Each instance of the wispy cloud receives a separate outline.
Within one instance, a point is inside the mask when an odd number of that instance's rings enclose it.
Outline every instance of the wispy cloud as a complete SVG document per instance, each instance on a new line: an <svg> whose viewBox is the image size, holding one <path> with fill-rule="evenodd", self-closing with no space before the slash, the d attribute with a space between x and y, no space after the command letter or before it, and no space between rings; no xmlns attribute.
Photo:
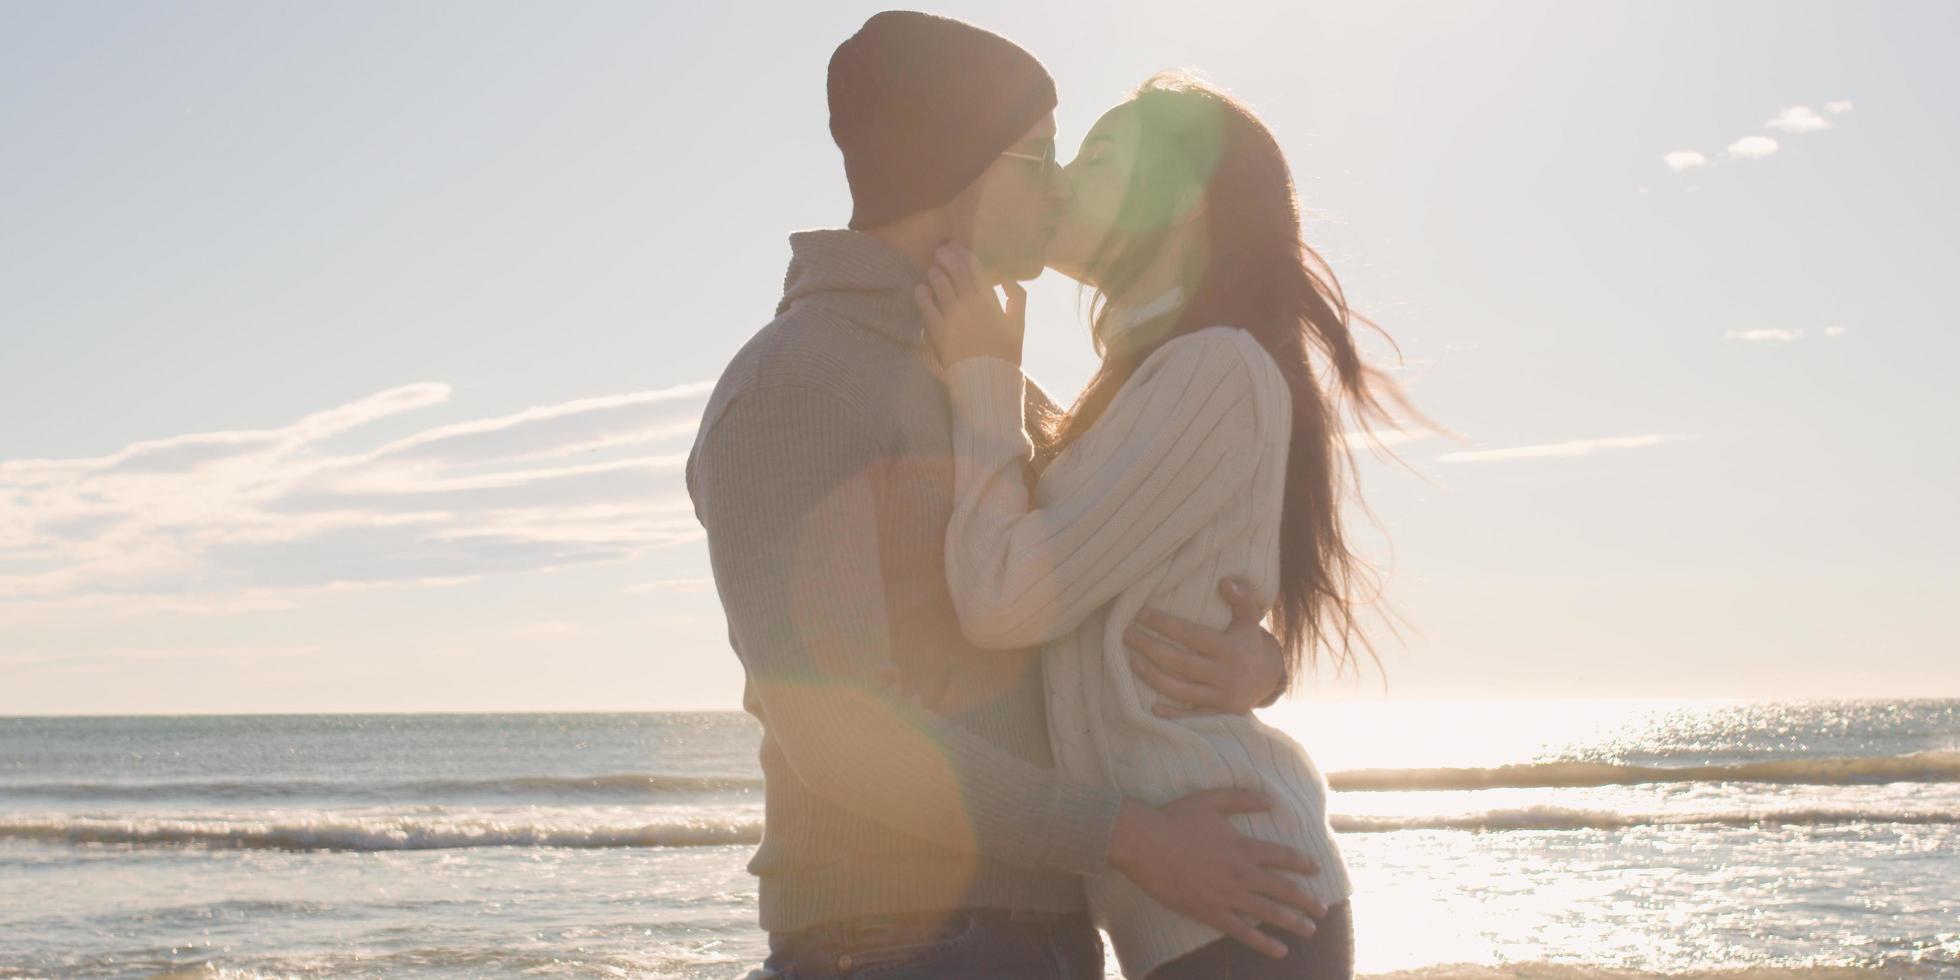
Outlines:
<svg viewBox="0 0 1960 980"><path fill-rule="evenodd" d="M1729 158L1748 160L1762 159L1776 153L1781 146L1777 141L1769 137L1758 135L1750 135L1737 140L1728 146L1726 151Z"/></svg>
<svg viewBox="0 0 1960 980"><path fill-rule="evenodd" d="M1752 329L1731 329L1724 332L1723 339L1752 343L1792 343L1801 340L1805 335L1805 331L1801 329L1771 328L1754 328ZM1847 328L1841 325L1832 325L1822 328L1821 335L1828 337L1839 337L1847 334Z"/></svg>
<svg viewBox="0 0 1960 980"><path fill-rule="evenodd" d="M679 485L685 435L692 432L709 386L702 384L563 402L500 416L442 425L365 450L332 450L323 443L380 420L443 404L452 394L447 384L404 385L303 417L278 429L198 433L135 443L98 458L0 460L0 607L71 605L112 611L223 612L289 608L318 590L457 583L488 575L630 559L648 550L697 539L700 532Z"/></svg>
<svg viewBox="0 0 1960 980"><path fill-rule="evenodd" d="M85 651L33 649L0 652L0 665L10 669L36 668L78 672L97 672L126 667L135 662L173 666L211 665L263 669L269 659L317 657L328 652L328 648L319 644L296 645L272 645L172 647L120 647L89 649Z"/></svg>
<svg viewBox="0 0 1960 980"><path fill-rule="evenodd" d="M713 385L705 382L646 392L584 399L530 409L505 416L442 426L385 445L368 455L370 459L416 460L466 462L488 458L507 461L556 458L692 433L697 417L690 415L675 417L659 411L661 405L704 399Z"/></svg>
<svg viewBox="0 0 1960 980"><path fill-rule="evenodd" d="M1682 150L1668 153L1663 156L1664 162L1673 170L1677 172L1707 165L1709 161L1705 155L1697 151L1689 150Z"/></svg>
<svg viewBox="0 0 1960 980"><path fill-rule="evenodd" d="M696 578L682 578L648 581L627 586L624 591L631 594L702 593L711 591L716 587L712 577L698 577Z"/></svg>
<svg viewBox="0 0 1960 980"><path fill-rule="evenodd" d="M1490 462L1538 458L1583 456L1606 450L1640 448L1693 439L1694 435L1647 434L1634 436L1593 438L1546 444L1541 444L1483 450L1456 451L1437 456L1439 462Z"/></svg>
<svg viewBox="0 0 1960 980"><path fill-rule="evenodd" d="M1808 133L1830 128L1832 124L1827 118L1818 114L1807 106L1798 105L1782 108L1775 117L1765 123L1767 127L1795 134Z"/></svg>
<svg viewBox="0 0 1960 980"><path fill-rule="evenodd" d="M1756 343L1767 342L1785 343L1797 341L1802 337L1804 331L1778 328L1757 328L1755 329L1731 329L1724 332L1724 339Z"/></svg>
<svg viewBox="0 0 1960 980"><path fill-rule="evenodd" d="M1833 128L1832 120L1805 105L1781 107L1776 114L1764 123L1764 127L1790 134L1806 134ZM1777 153L1782 146L1775 138L1759 134L1748 134L1733 141L1725 147L1724 159L1743 161L1761 160ZM1682 149L1663 154L1662 160L1672 170L1677 173L1718 163L1696 149ZM1826 115L1837 115L1848 112L1853 108L1849 100L1835 100L1823 104Z"/></svg>

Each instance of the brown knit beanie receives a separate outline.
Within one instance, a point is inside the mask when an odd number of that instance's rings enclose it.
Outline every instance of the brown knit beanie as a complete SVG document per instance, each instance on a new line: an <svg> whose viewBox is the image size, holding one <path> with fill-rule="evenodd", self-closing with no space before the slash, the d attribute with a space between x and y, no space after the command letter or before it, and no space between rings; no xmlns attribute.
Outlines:
<svg viewBox="0 0 1960 980"><path fill-rule="evenodd" d="M835 50L827 69L831 133L843 156L854 207L849 227L856 229L878 226L951 200L1058 103L1052 79L1034 56L1002 37L957 20L913 11L887 11L876 14Z"/></svg>

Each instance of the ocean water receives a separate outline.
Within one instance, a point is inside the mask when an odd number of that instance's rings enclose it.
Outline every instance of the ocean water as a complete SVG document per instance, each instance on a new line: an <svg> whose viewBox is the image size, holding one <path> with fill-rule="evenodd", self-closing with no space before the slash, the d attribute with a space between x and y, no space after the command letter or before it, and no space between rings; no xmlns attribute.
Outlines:
<svg viewBox="0 0 1960 980"><path fill-rule="evenodd" d="M642 713L0 718L0 977L741 977L765 952L745 861L760 832L759 730L745 715ZM1417 977L1617 977L1746 969L1735 976L1960 976L1960 702L1607 702L1290 702L1262 714L1301 739L1334 784L1333 818L1354 876L1359 972Z"/></svg>

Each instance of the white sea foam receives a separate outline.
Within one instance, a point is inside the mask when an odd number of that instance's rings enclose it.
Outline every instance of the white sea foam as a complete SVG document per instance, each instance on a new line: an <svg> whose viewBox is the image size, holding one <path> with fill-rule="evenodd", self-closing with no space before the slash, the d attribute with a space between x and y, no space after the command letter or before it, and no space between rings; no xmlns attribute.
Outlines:
<svg viewBox="0 0 1960 980"><path fill-rule="evenodd" d="M540 819L444 814L371 814L319 813L242 818L235 816L153 816L131 817L45 815L0 817L0 838L73 845L174 846L310 851L388 851L502 847L606 848L673 848L759 843L762 821L750 818L693 818L627 822L568 813ZM1702 812L1636 813L1552 806L1531 806L1454 814L1388 815L1333 815L1331 822L1337 832L1353 834L1422 830L1501 831L1557 831L1655 826L1773 827L1848 824L1960 824L1960 813L1940 809L1803 807Z"/></svg>
<svg viewBox="0 0 1960 980"><path fill-rule="evenodd" d="M1651 766L1582 761L1559 761L1480 768L1422 768L1353 770L1333 773L1328 780L1336 790L1456 790L1502 788L1570 788L1657 783L1715 782L1751 782L1816 785L1852 785L1897 782L1960 782L1960 752L1930 751L1891 756L1869 757L1776 759L1723 765Z"/></svg>
<svg viewBox="0 0 1960 980"><path fill-rule="evenodd" d="M531 775L473 779L438 779L379 781L340 781L325 779L118 781L100 782L64 781L0 784L0 794L17 797L85 800L333 798L403 800L434 800L458 797L495 796L546 798L586 798L604 796L657 798L720 793L747 793L759 791L763 784L760 777L685 775L658 773L619 773L584 776Z"/></svg>
<svg viewBox="0 0 1960 980"><path fill-rule="evenodd" d="M495 847L614 848L685 847L757 843L761 834L760 821L672 820L639 824L581 825L569 822L532 823L493 819L408 817L322 817L256 820L165 818L0 819L0 839L22 839L51 843L109 845L169 845L244 849L386 851Z"/></svg>

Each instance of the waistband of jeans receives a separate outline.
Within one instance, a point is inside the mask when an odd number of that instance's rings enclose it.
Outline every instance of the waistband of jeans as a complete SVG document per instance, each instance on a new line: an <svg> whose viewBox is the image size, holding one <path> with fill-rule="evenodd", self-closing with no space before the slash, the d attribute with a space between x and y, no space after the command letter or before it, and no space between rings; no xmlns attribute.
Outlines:
<svg viewBox="0 0 1960 980"><path fill-rule="evenodd" d="M893 913L821 924L791 933L773 936L777 941L827 939L850 945L852 940L873 933L886 940L912 936L922 937L941 931L958 920L994 928L1025 929L1044 929L1088 923L1088 913L1079 910L1065 913L1023 909L967 908L930 912Z"/></svg>

